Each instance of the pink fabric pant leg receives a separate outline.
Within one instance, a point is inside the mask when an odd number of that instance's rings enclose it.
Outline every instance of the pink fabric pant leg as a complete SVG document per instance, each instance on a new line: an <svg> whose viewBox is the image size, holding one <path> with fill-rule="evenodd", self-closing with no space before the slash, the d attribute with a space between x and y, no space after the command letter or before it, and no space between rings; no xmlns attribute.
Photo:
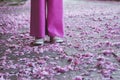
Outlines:
<svg viewBox="0 0 120 80"><path fill-rule="evenodd" d="M31 19L30 34L31 36L43 38L46 36L44 35L48 35L53 37L55 36L62 37L64 36L63 21L63 1L61 0L31 0ZM46 9L47 6L47 11Z"/></svg>

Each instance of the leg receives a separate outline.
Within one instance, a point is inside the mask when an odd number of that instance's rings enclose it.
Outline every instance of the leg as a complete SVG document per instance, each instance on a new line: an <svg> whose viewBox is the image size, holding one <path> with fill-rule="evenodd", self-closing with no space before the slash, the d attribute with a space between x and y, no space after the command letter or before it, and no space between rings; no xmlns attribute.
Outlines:
<svg viewBox="0 0 120 80"><path fill-rule="evenodd" d="M30 31L30 35L38 38L44 38L45 37L45 33L46 19L46 0L31 0L31 22Z"/></svg>
<svg viewBox="0 0 120 80"><path fill-rule="evenodd" d="M48 4L47 2L48 6L47 9L48 7L47 21L47 26L48 28L47 27L48 35L52 37L58 36L59 37L63 37L64 36L63 23L63 0L48 0Z"/></svg>

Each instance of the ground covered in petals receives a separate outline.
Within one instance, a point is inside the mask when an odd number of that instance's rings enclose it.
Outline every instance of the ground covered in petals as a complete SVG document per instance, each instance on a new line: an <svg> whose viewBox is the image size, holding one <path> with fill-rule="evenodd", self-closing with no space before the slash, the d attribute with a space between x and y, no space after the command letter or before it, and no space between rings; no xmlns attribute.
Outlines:
<svg viewBox="0 0 120 80"><path fill-rule="evenodd" d="M65 34L64 43L58 44L59 43L53 44L46 42L45 45L39 46L32 46L31 43L34 39L33 37L29 36L30 16L30 6L29 1L24 5L18 5L20 6L14 5L15 6L4 5L0 6L0 80L119 80L120 78L119 73L120 75L120 2L112 1L92 1L86 0L88 1L76 0L65 0L64 7L65 8L64 12L65 30ZM47 39L49 39L48 36Z"/></svg>

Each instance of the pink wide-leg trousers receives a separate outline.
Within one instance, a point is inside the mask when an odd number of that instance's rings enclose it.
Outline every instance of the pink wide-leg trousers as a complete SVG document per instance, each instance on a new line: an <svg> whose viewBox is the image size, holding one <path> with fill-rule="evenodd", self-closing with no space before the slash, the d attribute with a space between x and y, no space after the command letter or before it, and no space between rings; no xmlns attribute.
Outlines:
<svg viewBox="0 0 120 80"><path fill-rule="evenodd" d="M46 34L47 35L53 37L57 36L58 37L62 37L64 36L63 19L63 0L31 0L31 20L30 31L30 35L35 37L44 38Z"/></svg>

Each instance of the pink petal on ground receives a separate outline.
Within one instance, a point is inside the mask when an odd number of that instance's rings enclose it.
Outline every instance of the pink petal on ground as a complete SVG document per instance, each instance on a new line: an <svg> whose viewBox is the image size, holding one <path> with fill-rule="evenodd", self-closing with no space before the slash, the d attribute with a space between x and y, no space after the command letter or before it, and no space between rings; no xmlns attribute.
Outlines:
<svg viewBox="0 0 120 80"><path fill-rule="evenodd" d="M70 65L68 65L67 68L69 70L75 70L73 69L75 68Z"/></svg>
<svg viewBox="0 0 120 80"><path fill-rule="evenodd" d="M105 61L105 57L103 56L98 56L97 59L99 61Z"/></svg>
<svg viewBox="0 0 120 80"><path fill-rule="evenodd" d="M84 80L82 76L77 76L72 80Z"/></svg>
<svg viewBox="0 0 120 80"><path fill-rule="evenodd" d="M114 46L118 48L120 48L120 42L115 42L117 43L113 43L113 47Z"/></svg>
<svg viewBox="0 0 120 80"><path fill-rule="evenodd" d="M58 73L65 73L67 71L66 68L62 68L61 66L57 66L55 69Z"/></svg>
<svg viewBox="0 0 120 80"><path fill-rule="evenodd" d="M120 57L116 57L116 59L119 63L120 61Z"/></svg>
<svg viewBox="0 0 120 80"><path fill-rule="evenodd" d="M114 52L114 50L103 50L102 52L105 56L109 56L113 54Z"/></svg>
<svg viewBox="0 0 120 80"><path fill-rule="evenodd" d="M73 61L74 66L76 66L80 64L81 63L79 59L75 58Z"/></svg>
<svg viewBox="0 0 120 80"><path fill-rule="evenodd" d="M73 57L68 57L68 62L72 62L73 61Z"/></svg>
<svg viewBox="0 0 120 80"><path fill-rule="evenodd" d="M41 60L36 61L40 64L45 64L46 62L46 61L41 59Z"/></svg>
<svg viewBox="0 0 120 80"><path fill-rule="evenodd" d="M104 77L110 77L111 73L111 72L112 71L103 69L101 72Z"/></svg>
<svg viewBox="0 0 120 80"><path fill-rule="evenodd" d="M9 54L12 53L12 50L8 49L5 51L5 54Z"/></svg>
<svg viewBox="0 0 120 80"><path fill-rule="evenodd" d="M42 71L41 74L45 76L49 75L49 72L45 71Z"/></svg>
<svg viewBox="0 0 120 80"><path fill-rule="evenodd" d="M0 80L7 80L2 76L0 76Z"/></svg>
<svg viewBox="0 0 120 80"><path fill-rule="evenodd" d="M95 56L91 53L85 53L87 54L83 54L82 57L85 58L89 58Z"/></svg>

